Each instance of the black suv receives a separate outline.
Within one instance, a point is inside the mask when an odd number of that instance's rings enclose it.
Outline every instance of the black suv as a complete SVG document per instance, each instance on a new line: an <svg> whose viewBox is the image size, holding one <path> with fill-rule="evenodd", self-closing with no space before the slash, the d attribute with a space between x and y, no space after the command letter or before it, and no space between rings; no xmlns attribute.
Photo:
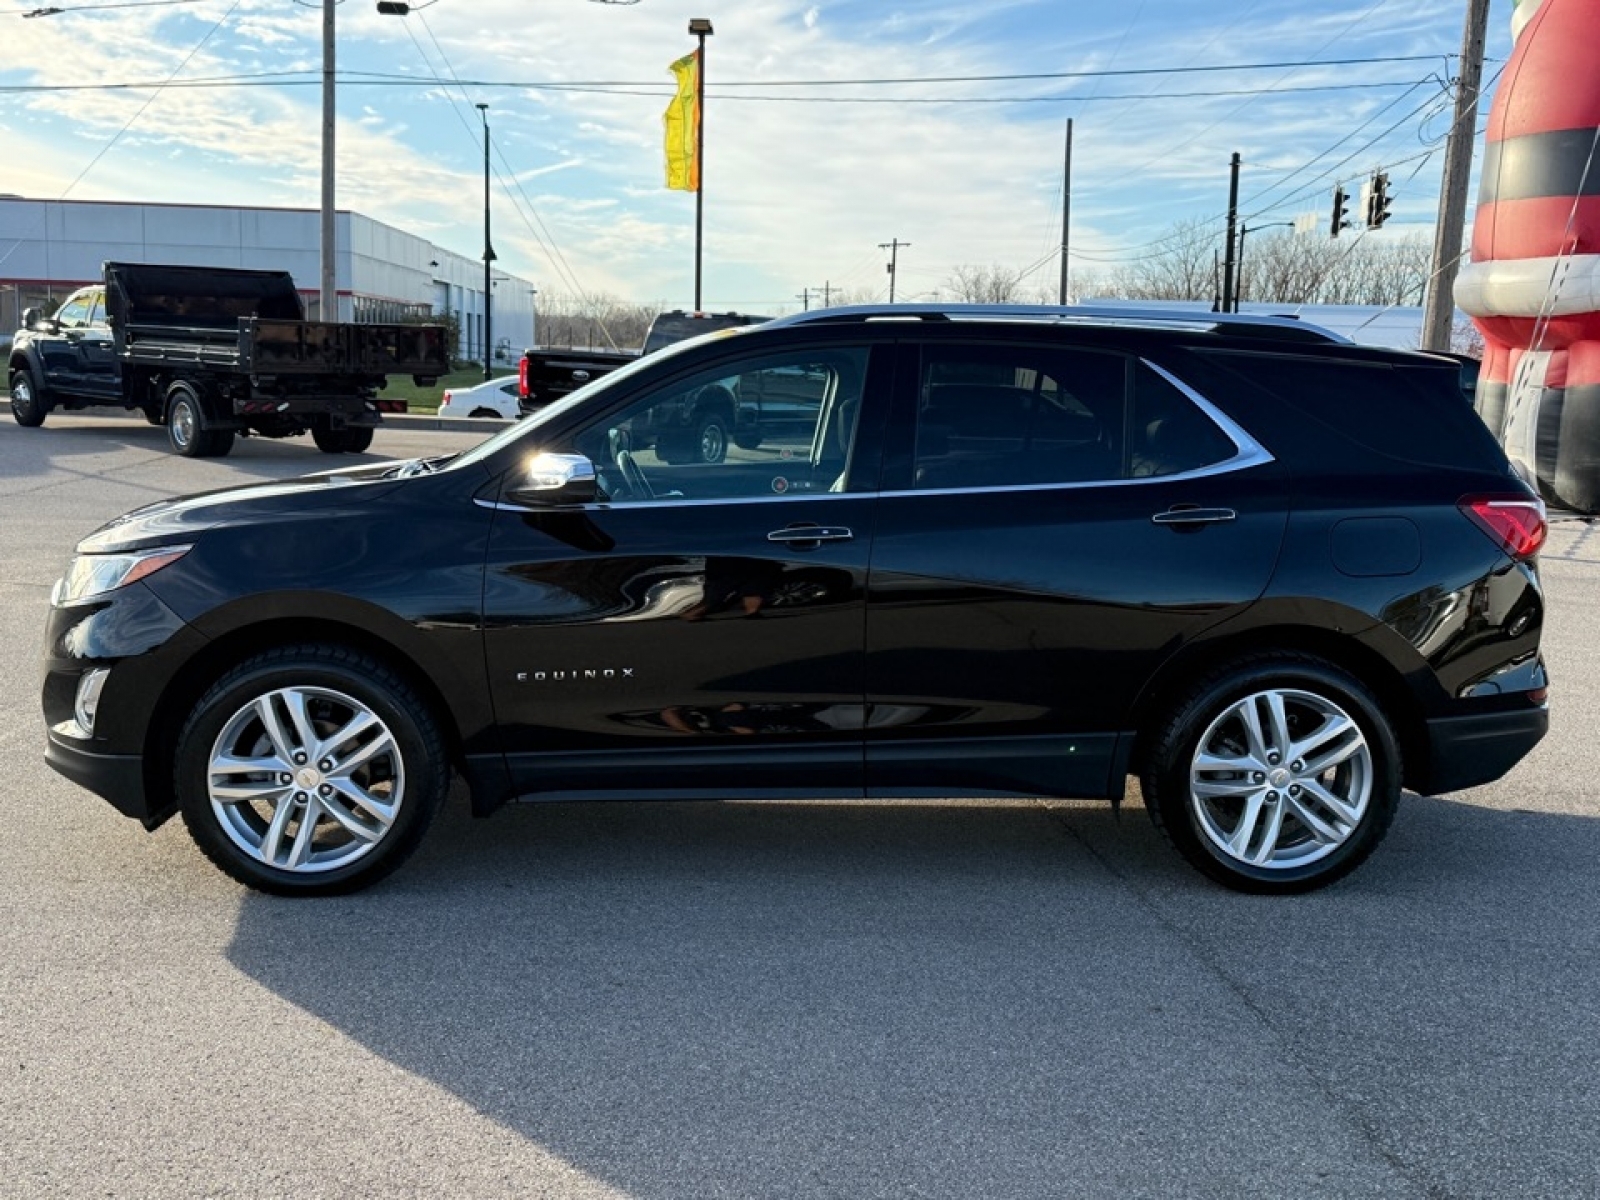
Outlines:
<svg viewBox="0 0 1600 1200"><path fill-rule="evenodd" d="M204 853L247 885L288 895L350 891L384 876L414 850L458 771L481 815L510 800L975 796L1122 797L1133 774L1153 818L1187 860L1224 885L1265 893L1304 890L1340 877L1372 853L1394 816L1402 786L1437 794L1500 778L1547 730L1537 553L1545 532L1543 507L1460 396L1452 361L1360 347L1292 320L1126 310L900 307L826 310L702 338L642 359L461 455L345 470L160 503L121 517L83 541L53 596L43 697L50 763L152 828L179 810ZM767 388L810 412L714 463L663 458L633 434L706 387Z"/></svg>

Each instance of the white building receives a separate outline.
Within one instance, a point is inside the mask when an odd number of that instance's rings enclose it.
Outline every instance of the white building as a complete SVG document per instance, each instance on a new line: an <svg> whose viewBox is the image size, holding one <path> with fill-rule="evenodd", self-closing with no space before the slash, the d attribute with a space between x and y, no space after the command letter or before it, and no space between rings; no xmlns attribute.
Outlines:
<svg viewBox="0 0 1600 1200"><path fill-rule="evenodd" d="M310 319L320 318L320 215L318 210L33 199L0 196L0 332L15 330L26 307L50 309L76 287L99 280L104 261L289 270L302 294ZM456 313L461 329L458 357L482 362L484 342L484 263L354 212L340 211L335 215L337 320L376 323L440 313ZM495 362L514 366L523 348L534 344L534 284L494 269L489 316Z"/></svg>

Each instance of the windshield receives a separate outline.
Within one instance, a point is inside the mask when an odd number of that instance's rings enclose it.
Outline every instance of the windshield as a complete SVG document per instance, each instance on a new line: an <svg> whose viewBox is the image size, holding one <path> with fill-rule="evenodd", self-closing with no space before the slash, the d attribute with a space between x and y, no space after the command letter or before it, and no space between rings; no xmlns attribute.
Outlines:
<svg viewBox="0 0 1600 1200"><path fill-rule="evenodd" d="M642 357L597 378L528 417L510 426L450 461L445 469L455 469L484 461L518 442L524 442L535 448L542 437L542 429L616 384L622 384L641 371L719 339L743 335L747 330L743 328L731 328L713 332L675 344L646 358Z"/></svg>

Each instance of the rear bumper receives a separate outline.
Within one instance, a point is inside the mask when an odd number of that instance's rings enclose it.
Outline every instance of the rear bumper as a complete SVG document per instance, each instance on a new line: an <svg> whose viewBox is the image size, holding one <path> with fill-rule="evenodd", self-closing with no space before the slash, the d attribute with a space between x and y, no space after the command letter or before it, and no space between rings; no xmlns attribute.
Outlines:
<svg viewBox="0 0 1600 1200"><path fill-rule="evenodd" d="M1488 783L1503 777L1546 735L1549 722L1548 708L1541 706L1510 711L1431 719L1427 724L1429 762L1427 770L1406 780L1414 790L1428 794L1440 794Z"/></svg>

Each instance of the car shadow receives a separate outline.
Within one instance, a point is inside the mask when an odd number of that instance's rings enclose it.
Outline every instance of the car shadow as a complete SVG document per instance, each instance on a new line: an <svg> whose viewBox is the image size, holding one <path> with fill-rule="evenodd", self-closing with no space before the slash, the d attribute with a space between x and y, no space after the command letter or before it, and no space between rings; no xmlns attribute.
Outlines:
<svg viewBox="0 0 1600 1200"><path fill-rule="evenodd" d="M1589 1140L1596 1118L1594 863L1600 862L1600 822L1409 797L1388 843L1353 877L1311 896L1266 899L1226 893L1179 864L1139 810L1041 803L527 805L475 823L452 805L417 858L389 882L358 896L310 903L247 895L228 957L243 973L405 1070L440 1086L570 1165L640 1200L706 1196L1061 1195L1064 1180L1094 1178L1108 1194L1147 1194L1152 1164L1210 1194L1247 1194L1272 1172L1312 1170L1340 1194L1376 1194L1397 1170L1441 1194L1512 1194L1493 1185L1540 1155L1597 1182L1566 1150ZM1440 1070L1452 1095L1492 1094L1482 1111L1436 1143L1414 1143L1419 1114L1437 1110ZM1298 1103L1293 1137L1223 1135L1258 1125L1262 1104ZM1503 1055L1531 1033L1544 1053L1508 1092ZM1485 1123L1516 1132L1515 1155Z"/></svg>

